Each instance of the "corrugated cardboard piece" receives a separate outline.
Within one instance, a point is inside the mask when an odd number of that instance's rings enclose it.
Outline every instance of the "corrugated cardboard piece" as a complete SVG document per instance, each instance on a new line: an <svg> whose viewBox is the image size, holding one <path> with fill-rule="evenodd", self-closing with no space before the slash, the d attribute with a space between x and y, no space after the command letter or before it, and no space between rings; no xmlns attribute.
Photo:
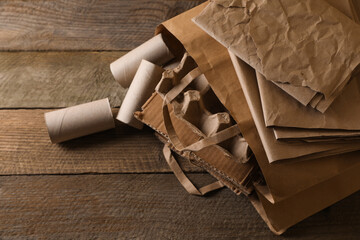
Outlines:
<svg viewBox="0 0 360 240"><path fill-rule="evenodd" d="M359 188L358 184L352 184L351 179L356 177L353 170L359 167L358 154L356 153L303 162L296 162L276 164L269 164L267 157L263 148L248 106L237 77L226 49L217 42L195 26L190 19L200 13L206 3L166 22L157 30L168 33L170 32L179 40L194 59L206 77L215 93L237 122L243 135L252 149L263 173L267 184L265 188L258 187L258 193L261 197L261 206L267 210L267 222L276 227L276 231L280 232L290 226L354 192ZM342 187L342 191L333 191L333 186ZM349 183L352 186L344 187L342 181ZM248 68L248 73L255 75L253 69ZM293 212L286 216L281 216L289 211ZM276 211L267 204L276 207ZM274 217L277 213L280 217Z"/></svg>
<svg viewBox="0 0 360 240"><path fill-rule="evenodd" d="M307 87L324 96L315 107L318 111L324 112L341 92L360 63L360 27L339 11L325 1L301 0L255 0L239 1L213 0L201 14L197 16L194 20L199 26L259 72L264 75L266 79L275 82L285 83L295 86Z"/></svg>
<svg viewBox="0 0 360 240"><path fill-rule="evenodd" d="M250 194L253 190L252 183L258 177L257 166L252 158L249 162L247 144L240 136L232 137L225 141L222 141L218 144L212 144L208 147L195 151L188 152L178 148L169 134L169 129L164 120L162 107L167 94L181 85L181 80L186 78L188 73L196 69L196 64L191 57L185 55L178 67L173 70L168 70L164 73L161 81L157 87L157 92L146 103L143 107L143 111L136 113L137 118L154 129L166 139L174 150L180 154L189 158L196 164L202 166L236 193ZM202 140L215 135L230 128L233 123L228 113L224 112L225 110L215 96L203 75L193 78L193 82L180 92L180 95L169 104L168 103L170 120L176 136L183 146L189 146ZM231 150L236 148L237 152Z"/></svg>

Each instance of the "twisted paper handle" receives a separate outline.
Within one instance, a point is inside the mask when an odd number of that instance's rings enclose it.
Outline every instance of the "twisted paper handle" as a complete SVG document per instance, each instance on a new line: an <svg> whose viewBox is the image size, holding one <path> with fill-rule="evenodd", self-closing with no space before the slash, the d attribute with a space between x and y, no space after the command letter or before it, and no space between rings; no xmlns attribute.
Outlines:
<svg viewBox="0 0 360 240"><path fill-rule="evenodd" d="M219 181L217 181L213 183L197 189L194 185L188 178L182 170L175 158L174 158L168 145L166 144L165 144L163 149L163 153L166 160L169 166L174 173L178 180L189 194L195 195L202 196L210 192L221 188L224 187L223 183Z"/></svg>

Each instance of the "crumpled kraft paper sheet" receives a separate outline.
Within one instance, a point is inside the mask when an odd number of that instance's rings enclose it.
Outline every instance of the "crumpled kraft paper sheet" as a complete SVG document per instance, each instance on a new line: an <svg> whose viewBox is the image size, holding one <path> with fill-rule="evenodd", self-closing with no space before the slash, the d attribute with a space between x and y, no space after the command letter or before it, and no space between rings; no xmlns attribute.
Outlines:
<svg viewBox="0 0 360 240"><path fill-rule="evenodd" d="M200 15L194 18L195 23L250 65L264 75L266 79L274 82L287 83L296 86L308 87L312 90L323 94L326 100L330 98L335 99L342 89L350 79L352 73L360 63L360 26L324 1L302 0L235 0L231 1L221 0L212 0ZM326 108L328 104L322 108Z"/></svg>

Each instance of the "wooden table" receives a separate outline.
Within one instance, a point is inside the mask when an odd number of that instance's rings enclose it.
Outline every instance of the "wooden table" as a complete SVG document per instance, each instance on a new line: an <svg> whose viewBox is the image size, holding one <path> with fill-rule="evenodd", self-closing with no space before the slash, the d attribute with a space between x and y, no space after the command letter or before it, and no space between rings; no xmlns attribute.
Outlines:
<svg viewBox="0 0 360 240"><path fill-rule="evenodd" d="M140 131L118 124L116 129L56 145L50 143L42 114L52 109L70 106L102 98L109 97L115 114L126 92L112 79L108 64L151 37L157 24L195 6L204 1L174 0L135 0L131 1L103 0L64 0L60 1L46 0L0 0L0 205L0 239L115 239L119 238L176 239L238 238L243 239L267 239L278 238L271 233L245 197L237 196L226 188L206 197L189 196L170 171L161 154L161 146L149 128ZM360 192L311 217L290 229L280 239L358 239L360 235ZM197 184L209 183L212 179L202 170L182 160L181 165Z"/></svg>

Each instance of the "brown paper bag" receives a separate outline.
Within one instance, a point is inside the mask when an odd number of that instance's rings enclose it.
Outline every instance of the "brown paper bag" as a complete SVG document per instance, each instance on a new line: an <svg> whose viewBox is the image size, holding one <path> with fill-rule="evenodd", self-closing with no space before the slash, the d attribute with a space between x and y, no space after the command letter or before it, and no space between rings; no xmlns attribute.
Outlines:
<svg viewBox="0 0 360 240"><path fill-rule="evenodd" d="M157 31L171 32L184 46L197 63L200 68L207 78L215 93L237 122L243 135L249 144L255 155L259 163L268 186L275 201L279 201L335 176L340 172L354 166L359 161L329 158L303 162L276 164L269 164L251 115L250 111L228 54L225 48L192 23L191 18L200 13L206 4L203 4L172 19L163 23ZM254 72L250 67L249 71Z"/></svg>
<svg viewBox="0 0 360 240"><path fill-rule="evenodd" d="M312 90L325 96L316 106L319 111L324 112L341 92L360 63L360 35L360 27L339 11L324 1L301 0L249 1L235 1L213 0L203 12L194 19L197 24L243 60L253 67L271 81L276 82L287 83L296 86L308 87Z"/></svg>
<svg viewBox="0 0 360 240"><path fill-rule="evenodd" d="M170 35L169 31L180 41L195 60L202 71L203 71L215 93L230 112L238 124L244 137L248 142L254 153L260 166L265 178L269 192L259 189L260 196L264 196L263 200L277 203L281 202L282 208L278 207L275 212L280 211L284 214L294 208L298 210L293 212L292 219L285 224L277 225L277 229L283 229L324 208L356 191L358 188L357 184L344 185L344 182L349 183L354 183L347 180L357 176L357 174L351 170L358 171L355 167L359 167L360 164L355 153L342 155L340 159L333 157L304 162L273 164L269 164L249 109L237 77L226 49L213 39L194 25L190 19L200 13L206 4L203 4L168 21L158 28L157 32L165 32ZM317 192L322 193L328 190L324 203L312 204L319 199L317 195L313 195L313 192ZM334 182L340 184L343 189L339 193L332 188ZM270 225L280 220L273 218L272 223L267 219ZM264 206L267 210L271 208L264 201ZM248 68L249 74L254 74L253 69ZM296 204L301 208L295 208ZM268 212L269 216L273 215ZM319 192L318 189L323 189Z"/></svg>

